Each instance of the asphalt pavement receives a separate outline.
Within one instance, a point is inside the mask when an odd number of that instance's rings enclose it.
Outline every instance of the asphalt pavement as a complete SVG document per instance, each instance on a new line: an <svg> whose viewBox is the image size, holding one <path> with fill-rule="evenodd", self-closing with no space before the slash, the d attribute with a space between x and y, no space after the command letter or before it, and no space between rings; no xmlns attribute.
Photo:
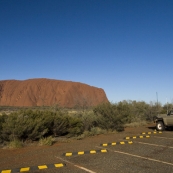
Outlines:
<svg viewBox="0 0 173 173"><path fill-rule="evenodd" d="M51 147L35 148L35 150L32 149L31 151L23 149L23 152L19 152L19 150L10 151L14 153L8 156L8 152L4 151L4 157L2 152L1 154L0 161L0 167L1 173L25 172L40 173L85 173L130 173L162 173L164 172L169 173L173 173L173 131L166 131L162 133L152 133L155 131L147 130L153 132L150 134L146 134L138 133L128 134L124 133L120 134L114 134L106 136L101 136L97 139L93 138L86 140L75 141L71 143L62 144L58 144ZM129 136L129 140L125 139ZM34 160L35 157L37 161Z"/></svg>

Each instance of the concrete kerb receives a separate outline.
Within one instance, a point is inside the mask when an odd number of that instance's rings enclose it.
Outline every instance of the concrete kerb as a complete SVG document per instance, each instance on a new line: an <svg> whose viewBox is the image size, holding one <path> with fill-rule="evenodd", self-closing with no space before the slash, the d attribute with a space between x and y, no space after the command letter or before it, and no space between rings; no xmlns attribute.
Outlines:
<svg viewBox="0 0 173 173"><path fill-rule="evenodd" d="M162 131L155 131L153 132L144 132L140 133L143 135L150 134L162 134Z"/></svg>
<svg viewBox="0 0 173 173"><path fill-rule="evenodd" d="M26 167L11 169L0 170L0 173L12 173L25 172L34 171L46 169L55 168L60 168L64 166L66 166L66 164L64 163L57 163L53 164L48 164L40 165L36 166Z"/></svg>
<svg viewBox="0 0 173 173"><path fill-rule="evenodd" d="M139 136L126 137L123 139L130 140L128 139L133 139L142 138L140 139L145 138L150 138L150 136L148 135L145 136L141 135Z"/></svg>
<svg viewBox="0 0 173 173"><path fill-rule="evenodd" d="M140 133L143 135L136 136L126 137L123 139L130 140L128 139L133 139L142 138L140 139L145 138L150 138L150 136L148 135L155 134L162 134L162 132L160 131L156 131L152 132L144 132Z"/></svg>
<svg viewBox="0 0 173 173"><path fill-rule="evenodd" d="M112 145L110 146L120 145L129 144L133 144L133 142L131 141L121 141L123 142L119 142L105 143L99 145L102 146L107 146Z"/></svg>
<svg viewBox="0 0 173 173"><path fill-rule="evenodd" d="M75 155L79 155L90 154L102 153L106 153L109 151L107 149L103 149L101 150L93 150L85 151L71 152L63 153L63 156L67 156L67 157ZM123 141L121 142L104 143L99 145L101 146L105 146L112 145L113 146L118 145L131 144L134 142L130 141Z"/></svg>
<svg viewBox="0 0 173 173"><path fill-rule="evenodd" d="M93 150L85 151L71 152L63 153L63 156L67 156L78 155L91 154L102 153L106 153L109 151L105 149L100 149L102 150Z"/></svg>

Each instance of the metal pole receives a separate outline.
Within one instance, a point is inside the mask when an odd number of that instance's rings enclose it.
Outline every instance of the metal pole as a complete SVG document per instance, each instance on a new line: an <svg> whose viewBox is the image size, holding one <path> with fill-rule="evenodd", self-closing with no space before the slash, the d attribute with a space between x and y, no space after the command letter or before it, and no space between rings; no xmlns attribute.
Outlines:
<svg viewBox="0 0 173 173"><path fill-rule="evenodd" d="M167 99L166 97L167 107L167 116L168 114L168 104Z"/></svg>
<svg viewBox="0 0 173 173"><path fill-rule="evenodd" d="M159 113L158 108L158 93L156 92L157 104L157 113Z"/></svg>

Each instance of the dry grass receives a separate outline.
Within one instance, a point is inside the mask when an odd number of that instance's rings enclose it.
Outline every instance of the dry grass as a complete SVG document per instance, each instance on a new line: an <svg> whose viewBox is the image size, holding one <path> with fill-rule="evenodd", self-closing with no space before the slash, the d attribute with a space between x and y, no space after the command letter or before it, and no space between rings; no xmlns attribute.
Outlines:
<svg viewBox="0 0 173 173"><path fill-rule="evenodd" d="M53 136L48 136L50 137L41 138L39 141L39 145L41 146L46 145L51 146L53 144L54 140L55 139L51 137Z"/></svg>
<svg viewBox="0 0 173 173"><path fill-rule="evenodd" d="M8 148L14 149L15 148L22 148L23 146L23 142L18 140L13 140L15 141L12 141L8 144Z"/></svg>
<svg viewBox="0 0 173 173"><path fill-rule="evenodd" d="M147 124L147 122L145 121L138 121L140 122L135 122L123 125L125 126L123 127L135 127L146 126Z"/></svg>

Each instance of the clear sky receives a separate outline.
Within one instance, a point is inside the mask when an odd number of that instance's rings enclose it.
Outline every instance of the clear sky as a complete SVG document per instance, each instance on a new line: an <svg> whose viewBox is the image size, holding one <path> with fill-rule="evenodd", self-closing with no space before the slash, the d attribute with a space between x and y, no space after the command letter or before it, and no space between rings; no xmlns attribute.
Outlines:
<svg viewBox="0 0 173 173"><path fill-rule="evenodd" d="M163 105L167 102L173 103L173 0L0 0L0 80L14 79L19 80L23 80L33 78L46 78L80 82L104 89L109 100L113 102L118 102L124 100L129 100L144 101L148 103L152 101L156 102L158 93L158 99Z"/></svg>

